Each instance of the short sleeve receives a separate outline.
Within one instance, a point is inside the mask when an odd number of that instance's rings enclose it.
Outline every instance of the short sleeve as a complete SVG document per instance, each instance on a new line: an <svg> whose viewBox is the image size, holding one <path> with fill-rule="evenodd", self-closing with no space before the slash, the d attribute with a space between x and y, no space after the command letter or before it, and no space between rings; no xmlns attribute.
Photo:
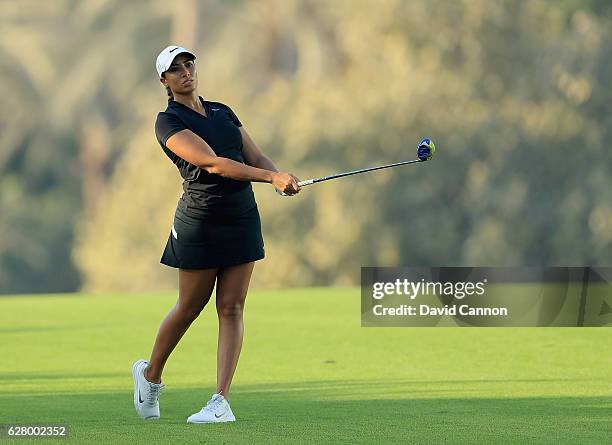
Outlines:
<svg viewBox="0 0 612 445"><path fill-rule="evenodd" d="M225 105L225 106L230 117L232 121L237 127L241 127L242 125L241 121L238 118L231 108L229 106Z"/></svg>
<svg viewBox="0 0 612 445"><path fill-rule="evenodd" d="M166 143L169 138L176 133L187 128L180 118L173 114L164 112L160 112L157 117L155 125L155 130L156 136L161 145L166 146Z"/></svg>

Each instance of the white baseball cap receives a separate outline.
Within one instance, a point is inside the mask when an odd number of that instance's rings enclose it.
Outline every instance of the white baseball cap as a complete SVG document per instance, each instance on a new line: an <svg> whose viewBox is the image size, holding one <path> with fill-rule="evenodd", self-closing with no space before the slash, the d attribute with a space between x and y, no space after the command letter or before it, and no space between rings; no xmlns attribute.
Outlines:
<svg viewBox="0 0 612 445"><path fill-rule="evenodd" d="M159 76L161 77L162 73L168 70L174 59L178 54L186 53L190 55L195 59L196 57L193 53L182 47L175 45L170 45L161 51L158 56L156 62L156 68Z"/></svg>

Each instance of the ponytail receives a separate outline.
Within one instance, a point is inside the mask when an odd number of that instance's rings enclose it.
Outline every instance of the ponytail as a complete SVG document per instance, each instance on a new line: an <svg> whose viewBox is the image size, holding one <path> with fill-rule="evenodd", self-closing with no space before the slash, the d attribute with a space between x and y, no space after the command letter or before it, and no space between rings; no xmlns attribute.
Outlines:
<svg viewBox="0 0 612 445"><path fill-rule="evenodd" d="M166 88L168 96L168 103L175 99L174 98L172 91L169 86L166 86Z"/></svg>

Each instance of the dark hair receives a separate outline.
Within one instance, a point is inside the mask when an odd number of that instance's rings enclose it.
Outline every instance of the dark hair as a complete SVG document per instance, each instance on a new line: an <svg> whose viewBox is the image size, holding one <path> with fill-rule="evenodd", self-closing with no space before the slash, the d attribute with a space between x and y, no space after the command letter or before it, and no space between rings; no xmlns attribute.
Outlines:
<svg viewBox="0 0 612 445"><path fill-rule="evenodd" d="M174 98L173 94L169 86L166 86L166 88L168 96L168 103L175 99Z"/></svg>
<svg viewBox="0 0 612 445"><path fill-rule="evenodd" d="M166 85L165 87L167 92L168 98L168 102L169 104L174 98L172 91L170 87ZM164 73L162 73L162 77L164 77Z"/></svg>

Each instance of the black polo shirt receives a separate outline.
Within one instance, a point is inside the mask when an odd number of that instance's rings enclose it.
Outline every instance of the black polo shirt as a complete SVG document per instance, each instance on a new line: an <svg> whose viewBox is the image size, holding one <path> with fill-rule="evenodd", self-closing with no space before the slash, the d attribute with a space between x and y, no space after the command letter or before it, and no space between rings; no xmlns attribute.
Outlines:
<svg viewBox="0 0 612 445"><path fill-rule="evenodd" d="M163 151L177 167L183 179L183 193L178 206L189 212L208 215L215 213L227 215L238 214L248 211L256 205L250 181L237 180L210 173L203 169L184 160L169 149L166 145L168 138L179 131L186 129L190 130L207 142L217 156L229 158L244 164L242 137L239 128L242 124L229 106L219 102L206 101L200 96L199 98L206 112L206 117L180 102L170 101L165 111L158 113L155 125L156 136Z"/></svg>

